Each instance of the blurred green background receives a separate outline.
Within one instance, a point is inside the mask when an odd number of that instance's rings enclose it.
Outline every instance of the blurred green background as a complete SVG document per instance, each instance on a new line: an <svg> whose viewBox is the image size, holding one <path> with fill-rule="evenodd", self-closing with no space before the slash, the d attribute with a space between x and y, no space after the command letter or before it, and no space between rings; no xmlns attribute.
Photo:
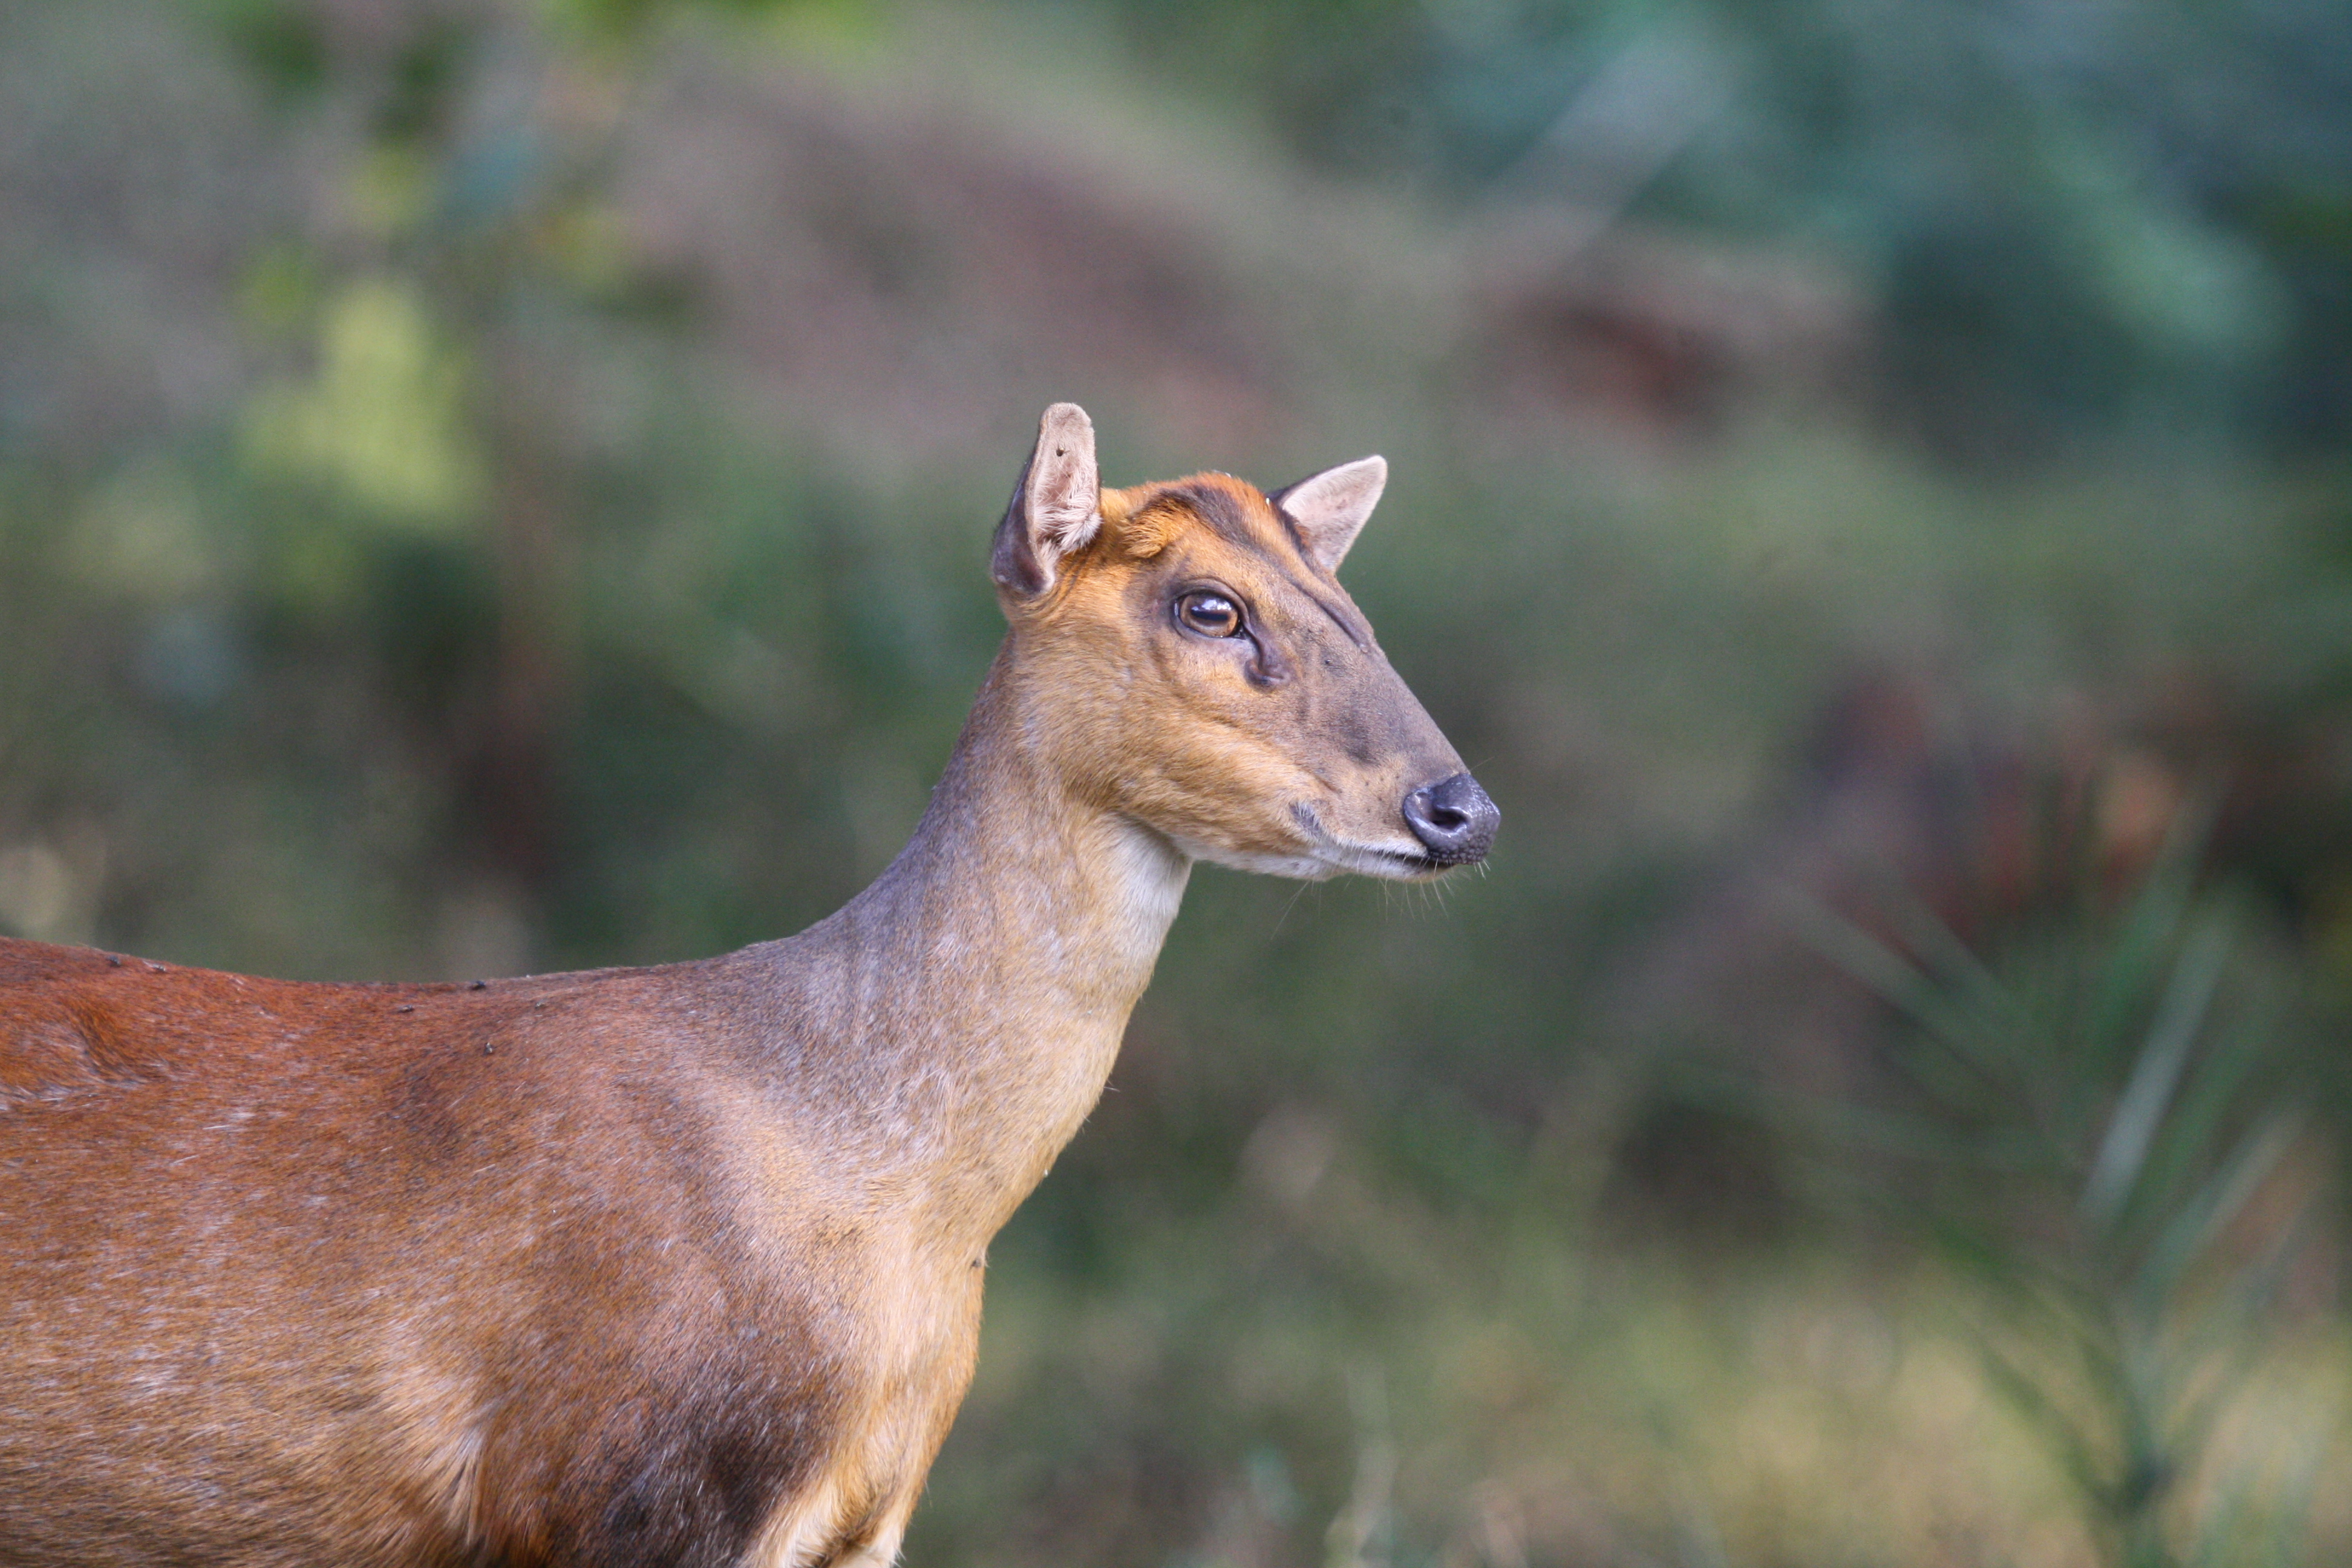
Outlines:
<svg viewBox="0 0 2352 1568"><path fill-rule="evenodd" d="M433 978L675 959L788 932L831 910L887 863L913 823L1000 632L985 541L1046 402L1088 407L1113 484L1219 467L1271 485L1378 449L1396 479L1348 574L1394 659L1505 811L1492 866L1427 892L1200 874L1100 1111L996 1247L982 1369L908 1546L914 1565L2315 1565L2352 1560L2352 1373L2342 1192L2352 927L2352 15L2332 0L20 0L0 19L0 928L291 977Z"/></svg>

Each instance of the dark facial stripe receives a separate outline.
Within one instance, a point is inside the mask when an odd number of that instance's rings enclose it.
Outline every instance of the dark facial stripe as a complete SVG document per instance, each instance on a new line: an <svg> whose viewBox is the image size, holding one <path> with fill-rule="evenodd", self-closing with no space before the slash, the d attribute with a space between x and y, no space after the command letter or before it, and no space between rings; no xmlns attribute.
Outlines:
<svg viewBox="0 0 2352 1568"><path fill-rule="evenodd" d="M1161 493L1164 498L1181 500L1211 530L1234 545L1265 555L1266 542L1253 531L1237 498L1221 487L1194 483L1173 486ZM1369 650L1370 645L1363 631L1327 599L1286 572L1284 577L1329 618L1359 650ZM1301 565L1308 563L1295 523L1277 504L1271 507Z"/></svg>
<svg viewBox="0 0 2352 1568"><path fill-rule="evenodd" d="M1310 590L1301 586L1300 590L1339 626L1359 650L1369 650L1370 645L1354 624L1329 603Z"/></svg>
<svg viewBox="0 0 2352 1568"><path fill-rule="evenodd" d="M1262 542L1254 534L1236 498L1222 489L1202 484L1177 485L1163 492L1166 497L1181 500L1216 534L1240 548L1262 549Z"/></svg>

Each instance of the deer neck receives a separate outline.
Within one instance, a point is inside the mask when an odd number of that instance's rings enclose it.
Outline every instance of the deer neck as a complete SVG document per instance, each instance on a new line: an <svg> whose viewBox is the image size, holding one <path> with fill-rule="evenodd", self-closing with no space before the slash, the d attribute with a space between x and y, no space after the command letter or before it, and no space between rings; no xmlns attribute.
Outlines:
<svg viewBox="0 0 2352 1568"><path fill-rule="evenodd" d="M872 1192L918 1194L948 1246L981 1246L1037 1184L1102 1093L1131 1010L1145 988L1180 902L1192 861L1164 837L1130 819L1085 805L1033 743L1044 696L1023 686L1009 641L993 666L928 809L907 847L874 883L828 920L793 938L756 949L788 997L786 1037L771 1043L791 1064L777 1084L821 1121L823 1135Z"/></svg>

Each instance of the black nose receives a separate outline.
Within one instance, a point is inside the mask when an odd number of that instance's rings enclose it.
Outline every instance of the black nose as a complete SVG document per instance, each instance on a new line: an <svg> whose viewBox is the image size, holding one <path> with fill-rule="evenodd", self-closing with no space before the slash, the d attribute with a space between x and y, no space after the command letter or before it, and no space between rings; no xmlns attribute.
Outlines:
<svg viewBox="0 0 2352 1568"><path fill-rule="evenodd" d="M1403 802L1403 815L1415 836L1426 846L1433 859L1446 865L1475 863L1485 858L1492 845L1499 822L1499 810L1470 773L1459 773L1436 784L1412 792Z"/></svg>

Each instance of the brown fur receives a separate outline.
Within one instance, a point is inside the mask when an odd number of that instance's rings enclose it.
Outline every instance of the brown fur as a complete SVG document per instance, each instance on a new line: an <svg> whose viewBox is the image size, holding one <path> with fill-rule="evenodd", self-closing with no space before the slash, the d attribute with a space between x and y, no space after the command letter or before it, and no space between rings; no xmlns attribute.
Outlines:
<svg viewBox="0 0 2352 1568"><path fill-rule="evenodd" d="M1029 481L1008 520L1044 580L1005 588L1010 631L920 827L893 867L844 910L799 936L698 963L450 986L302 985L6 940L0 951L0 1563L49 1564L717 1565L887 1563L972 1371L986 1243L1050 1165L1098 1094L1196 856L1308 876L1348 868L1423 876L1397 802L1461 765L1386 663L1338 583L1301 553L1299 525L1243 481L1211 475L1102 496L1096 517L1045 534ZM1168 595L1196 582L1245 600L1255 632L1245 648L1180 630ZM1084 435L1084 471L1053 478L1064 504L1093 498L1091 431L1060 407L1047 431Z"/></svg>

